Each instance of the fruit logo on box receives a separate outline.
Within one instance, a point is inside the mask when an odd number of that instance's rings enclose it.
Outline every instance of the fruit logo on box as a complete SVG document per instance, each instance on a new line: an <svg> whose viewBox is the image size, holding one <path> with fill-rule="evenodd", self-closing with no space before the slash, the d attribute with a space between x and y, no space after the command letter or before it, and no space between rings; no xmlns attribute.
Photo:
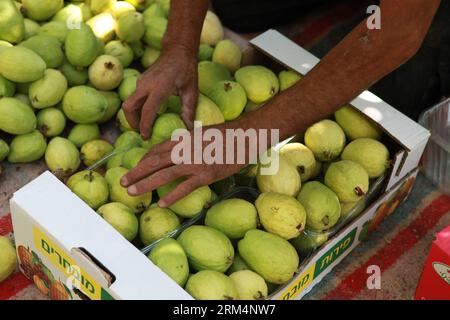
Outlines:
<svg viewBox="0 0 450 320"><path fill-rule="evenodd" d="M433 262L433 268L438 275L449 285L450 285L450 266L444 264L439 262Z"/></svg>

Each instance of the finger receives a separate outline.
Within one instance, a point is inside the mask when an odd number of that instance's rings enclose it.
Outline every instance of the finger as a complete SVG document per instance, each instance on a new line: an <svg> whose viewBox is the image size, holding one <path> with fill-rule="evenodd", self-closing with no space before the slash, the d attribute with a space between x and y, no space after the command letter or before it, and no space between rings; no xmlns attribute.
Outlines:
<svg viewBox="0 0 450 320"><path fill-rule="evenodd" d="M182 103L183 103L181 112L181 116L188 129L193 129L194 125L195 116L198 99L198 92L195 86L192 86L184 92L183 91L182 98Z"/></svg>
<svg viewBox="0 0 450 320"><path fill-rule="evenodd" d="M191 174L188 167L189 166L172 166L168 168L159 171L149 177L142 180L132 185L128 189L128 193L132 196L136 196L141 195L154 190L173 181Z"/></svg>
<svg viewBox="0 0 450 320"><path fill-rule="evenodd" d="M149 94L141 112L140 129L141 135L144 140L148 140L150 137L154 120L155 120L157 113L160 107L165 100L170 94L169 90L165 87L156 88Z"/></svg>
<svg viewBox="0 0 450 320"><path fill-rule="evenodd" d="M162 153L171 152L174 147L181 141L182 141L181 138L177 141L168 140L155 145L151 147L149 151L144 157L147 157L160 154Z"/></svg>
<svg viewBox="0 0 450 320"><path fill-rule="evenodd" d="M124 187L128 187L133 184L134 184L157 171L168 167L172 164L171 157L171 153L160 154L160 155L143 158L135 168L131 170L125 175L121 179L121 185Z"/></svg>
<svg viewBox="0 0 450 320"><path fill-rule="evenodd" d="M202 183L202 179L198 177L194 177L185 181L180 184L173 190L159 200L158 205L159 207L164 208L169 207L177 201L188 195L195 190L200 187L209 183Z"/></svg>
<svg viewBox="0 0 450 320"><path fill-rule="evenodd" d="M125 116L130 125L135 129L139 129L140 115L142 107L146 99L146 95L142 90L137 91L131 96L123 103L123 108Z"/></svg>

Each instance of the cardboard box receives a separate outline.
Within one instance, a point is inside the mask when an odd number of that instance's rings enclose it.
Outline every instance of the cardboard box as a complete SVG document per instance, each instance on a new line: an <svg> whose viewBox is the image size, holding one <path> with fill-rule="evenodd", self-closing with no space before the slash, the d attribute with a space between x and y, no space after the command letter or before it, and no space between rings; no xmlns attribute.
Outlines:
<svg viewBox="0 0 450 320"><path fill-rule="evenodd" d="M127 241L57 179L47 172L15 193L11 201L11 209L21 270L33 279L39 288L53 298L84 299L193 299L186 292L149 261L140 251ZM429 132L369 92L365 92L351 103L357 109L375 121L384 131L389 138L390 148L393 153L392 167L381 196L375 201L356 219L336 234L312 256L302 263L297 276L273 294L270 299L299 299L307 293L363 239L370 230L374 230L382 218L392 213L395 209L408 195L418 171L417 166L429 136ZM305 74L318 63L318 59L276 31L270 30L251 41L253 47L246 50L244 60L247 65L265 59Z"/></svg>
<svg viewBox="0 0 450 320"><path fill-rule="evenodd" d="M427 260L416 292L415 299L420 300L450 300L450 225L436 235L436 239L432 243L429 255Z"/></svg>

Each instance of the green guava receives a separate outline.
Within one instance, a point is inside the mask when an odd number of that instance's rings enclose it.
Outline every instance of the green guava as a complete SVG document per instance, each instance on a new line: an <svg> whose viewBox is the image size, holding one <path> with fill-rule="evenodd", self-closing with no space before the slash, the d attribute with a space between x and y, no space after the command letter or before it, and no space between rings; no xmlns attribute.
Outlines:
<svg viewBox="0 0 450 320"><path fill-rule="evenodd" d="M44 24L40 26L40 27L37 34L40 35L49 36L53 37L57 39L62 43L64 43L69 31L67 27L66 23L59 21L51 21L49 22Z"/></svg>
<svg viewBox="0 0 450 320"><path fill-rule="evenodd" d="M246 106L244 110L245 112L246 113L254 111L260 108L261 107L263 106L259 104L257 104L255 103L249 100L248 99Z"/></svg>
<svg viewBox="0 0 450 320"><path fill-rule="evenodd" d="M174 203L170 208L174 212L181 217L186 218L191 218L199 214L211 199L211 189L207 186L203 186L198 188L186 196ZM176 188L182 181L177 180L165 185L157 189L157 192L160 198L162 198L167 194Z"/></svg>
<svg viewBox="0 0 450 320"><path fill-rule="evenodd" d="M129 241L135 239L138 233L139 224L136 216L132 210L126 206L120 203L116 202L112 202L104 205L99 208L97 212L100 216L112 226Z"/></svg>
<svg viewBox="0 0 450 320"><path fill-rule="evenodd" d="M238 293L231 279L222 273L210 270L203 270L189 277L185 289L191 296L197 300L238 300Z"/></svg>
<svg viewBox="0 0 450 320"><path fill-rule="evenodd" d="M248 99L252 101L257 104L262 104L274 97L279 91L279 81L277 76L269 69L265 67L261 66L247 66L238 70L235 74L236 79L242 86L245 90L247 94Z"/></svg>
<svg viewBox="0 0 450 320"><path fill-rule="evenodd" d="M268 282L276 284L283 284L292 279L297 271L299 263L299 257L294 247L286 240L276 235L260 230L249 230L243 239L239 241L238 246L239 253L250 268L264 278Z"/></svg>
<svg viewBox="0 0 450 320"><path fill-rule="evenodd" d="M139 147L135 147L126 152L123 156L122 161L122 166L130 170L137 166L144 156L147 154L148 150L144 148Z"/></svg>
<svg viewBox="0 0 450 320"><path fill-rule="evenodd" d="M100 129L98 125L94 123L91 124L77 124L73 127L69 133L68 138L77 148L81 148L86 142L100 138Z"/></svg>
<svg viewBox="0 0 450 320"><path fill-rule="evenodd" d="M144 22L144 18L142 14L138 12L129 12L124 14L117 20L116 29L116 36L123 41L130 43L138 41L142 38L146 30L145 24Z"/></svg>
<svg viewBox="0 0 450 320"><path fill-rule="evenodd" d="M120 153L116 155L109 158L106 165L106 169L108 170L112 168L119 167L123 166L122 165L122 161L124 154L122 153Z"/></svg>
<svg viewBox="0 0 450 320"><path fill-rule="evenodd" d="M63 99L63 111L68 118L76 123L85 124L94 123L102 119L106 112L108 104L106 98L95 89L87 86L77 86L69 89L66 93Z"/></svg>
<svg viewBox="0 0 450 320"><path fill-rule="evenodd" d="M247 101L247 97L244 89L239 83L231 81L222 81L216 83L209 92L208 97L218 106L222 113L226 121L230 121L235 119L239 117L245 108Z"/></svg>
<svg viewBox="0 0 450 320"><path fill-rule="evenodd" d="M2 18L0 21L0 40L5 41L12 43L19 43L24 39L25 33L24 19L18 7L16 6L17 2L13 1L0 1L0 12L2 12Z"/></svg>
<svg viewBox="0 0 450 320"><path fill-rule="evenodd" d="M116 2L116 0L90 0L89 2L91 11L95 14L99 14L111 8L114 2Z"/></svg>
<svg viewBox="0 0 450 320"><path fill-rule="evenodd" d="M24 94L18 93L15 96L14 94L14 98L18 99L18 100L27 105L31 107L31 102L28 97L29 96Z"/></svg>
<svg viewBox="0 0 450 320"><path fill-rule="evenodd" d="M44 136L49 137L54 137L60 135L63 131L66 125L66 119L63 113L60 109L56 108L47 108L40 111L37 115L37 128Z"/></svg>
<svg viewBox="0 0 450 320"><path fill-rule="evenodd" d="M355 202L349 202L341 203L341 220L346 220L349 216L349 215L353 213L354 208L358 205L359 201Z"/></svg>
<svg viewBox="0 0 450 320"><path fill-rule="evenodd" d="M95 88L105 91L112 90L119 86L123 79L123 67L120 61L116 57L107 55L99 56L89 68L89 79Z"/></svg>
<svg viewBox="0 0 450 320"><path fill-rule="evenodd" d="M338 157L341 153L345 146L346 141L345 134L341 127L336 122L326 119L315 124L307 129L304 136L305 144L314 154L319 161L330 161Z"/></svg>
<svg viewBox="0 0 450 320"><path fill-rule="evenodd" d="M199 91L204 95L208 96L210 91L212 90L216 83L223 81L231 81L232 77L229 71L223 66L219 64L215 63L211 61L203 61L198 64L198 83Z"/></svg>
<svg viewBox="0 0 450 320"><path fill-rule="evenodd" d="M10 150L9 146L4 140L0 138L0 162L4 160L8 155Z"/></svg>
<svg viewBox="0 0 450 320"><path fill-rule="evenodd" d="M214 270L220 272L225 272L230 267L233 262L234 256L234 249L230 240L221 232L208 226L194 225L184 230L178 238L177 240L181 245L186 253L190 264L196 271L207 270Z"/></svg>
<svg viewBox="0 0 450 320"><path fill-rule="evenodd" d="M76 172L80 165L80 154L77 148L70 140L60 137L54 137L49 143L47 149L45 153L45 161L47 166L58 178L62 179L71 175Z"/></svg>
<svg viewBox="0 0 450 320"><path fill-rule="evenodd" d="M117 92L111 91L100 91L100 94L104 96L104 97L107 101L107 108L104 115L97 123L102 124L112 119L116 114L119 109L120 109L122 102Z"/></svg>
<svg viewBox="0 0 450 320"><path fill-rule="evenodd" d="M179 285L183 288L189 276L189 266L187 257L183 249L179 243L175 240L171 238L168 238L161 241L153 248L148 257L152 262L172 279Z"/></svg>
<svg viewBox="0 0 450 320"><path fill-rule="evenodd" d="M8 80L18 83L26 83L38 80L42 78L46 69L46 62L37 54L34 51L23 46L15 46L13 47L8 47L0 50L0 74Z"/></svg>
<svg viewBox="0 0 450 320"><path fill-rule="evenodd" d="M108 142L104 140L99 139L95 140L92 140L86 143L81 147L80 154L84 164L88 167L93 165L114 149L112 145Z"/></svg>
<svg viewBox="0 0 450 320"><path fill-rule="evenodd" d="M224 38L224 30L220 20L215 13L211 11L207 11L207 12L202 29L201 35L200 42L204 44L207 44L214 47Z"/></svg>
<svg viewBox="0 0 450 320"><path fill-rule="evenodd" d="M313 175L316 168L316 161L313 152L309 148L304 145L300 143L290 143L283 146L280 150L280 155L296 166L297 170L300 174L301 179L302 183L307 181L311 179Z"/></svg>
<svg viewBox="0 0 450 320"><path fill-rule="evenodd" d="M168 233L174 230L180 226L180 220L174 212L167 208L151 207L144 212L140 217L139 232L140 238L144 245L148 245L157 240L161 239Z"/></svg>
<svg viewBox="0 0 450 320"><path fill-rule="evenodd" d="M116 124L122 132L133 131L138 131L132 127L127 120L124 111L122 107L118 112L116 116Z"/></svg>
<svg viewBox="0 0 450 320"><path fill-rule="evenodd" d="M333 191L323 184L317 181L312 181L303 185L303 186L297 198L300 203L302 204L306 211L306 228L318 231L322 231L327 230L334 226L339 220L341 213L341 209L339 199L337 195Z"/></svg>
<svg viewBox="0 0 450 320"><path fill-rule="evenodd" d="M87 24L82 23L79 28L70 29L67 34L65 41L65 51L66 57L70 64L77 67L87 67L91 65L94 61L98 55L99 51L99 44L97 39L91 28Z"/></svg>
<svg viewBox="0 0 450 320"><path fill-rule="evenodd" d="M14 246L10 240L4 236L0 236L0 283L10 276L15 270L17 265L17 261L16 252Z"/></svg>
<svg viewBox="0 0 450 320"><path fill-rule="evenodd" d="M147 47L144 52L141 58L141 63L144 68L148 68L152 65L157 61L161 54L161 51L157 49L155 49L151 47Z"/></svg>
<svg viewBox="0 0 450 320"><path fill-rule="evenodd" d="M124 132L117 138L115 143L114 146L117 150L117 148L128 147L140 147L142 142L142 141L138 132L132 131L127 131L125 132Z"/></svg>
<svg viewBox="0 0 450 320"><path fill-rule="evenodd" d="M47 68L57 68L61 66L64 60L64 53L62 49L62 43L56 38L51 36L45 35L37 35L28 39L19 45L29 49L33 51L37 54L43 59L46 64Z"/></svg>
<svg viewBox="0 0 450 320"><path fill-rule="evenodd" d="M64 0L22 0L23 7L24 11L29 18L36 21L45 21L55 15L59 10L63 8L64 4Z"/></svg>
<svg viewBox="0 0 450 320"><path fill-rule="evenodd" d="M200 44L199 48L198 59L199 62L204 61L211 61L213 56L214 48L206 44Z"/></svg>
<svg viewBox="0 0 450 320"><path fill-rule="evenodd" d="M240 47L231 40L225 39L227 40L221 40L216 46L213 53L212 57L212 61L216 63L220 64L226 67L230 72L235 73L241 66L242 57L242 53Z"/></svg>
<svg viewBox="0 0 450 320"><path fill-rule="evenodd" d="M153 126L152 135L152 139L155 144L171 139L173 132L178 129L186 129L186 126L182 120L180 115L172 113L164 113L157 117Z"/></svg>
<svg viewBox="0 0 450 320"><path fill-rule="evenodd" d="M83 85L87 83L89 78L88 71L86 68L80 67L75 67L71 65L68 61L64 61L64 62L60 69L63 74L66 78L69 86L71 87Z"/></svg>
<svg viewBox="0 0 450 320"><path fill-rule="evenodd" d="M220 124L225 122L224 117L220 109L212 100L201 94L199 94L197 107L196 112L195 121L200 121L203 126L215 125Z"/></svg>
<svg viewBox="0 0 450 320"><path fill-rule="evenodd" d="M153 48L160 50L162 49L162 40L165 34L167 28L168 22L166 18L160 17L149 17L143 21L145 21L145 32L143 38L143 40L145 43Z"/></svg>
<svg viewBox="0 0 450 320"><path fill-rule="evenodd" d="M44 154L46 150L47 145L45 137L37 130L35 130L30 133L14 137L10 144L10 151L8 157L8 162L13 163L27 163L35 161L41 158Z"/></svg>
<svg viewBox="0 0 450 320"><path fill-rule="evenodd" d="M36 127L37 120L32 108L16 98L5 97L0 99L0 131L15 135L27 134L34 130Z"/></svg>
<svg viewBox="0 0 450 320"><path fill-rule="evenodd" d="M248 266L239 254L238 252L235 252L234 260L233 263L227 271L228 276L229 275L235 272L242 270L248 270L249 268Z"/></svg>
<svg viewBox="0 0 450 320"><path fill-rule="evenodd" d="M205 220L205 224L222 232L231 239L239 239L244 237L245 233L249 230L257 228L258 220L258 215L255 207L251 202L236 198L228 199L220 202L211 207L207 212Z"/></svg>
<svg viewBox="0 0 450 320"><path fill-rule="evenodd" d="M390 157L389 152L385 145L378 141L370 138L360 138L356 139L346 146L341 156L341 160L350 160L358 163L366 170L370 178L377 178L383 175L389 166L390 165L389 160Z"/></svg>
<svg viewBox="0 0 450 320"><path fill-rule="evenodd" d="M280 72L278 76L280 85L280 91L284 91L288 89L294 85L299 81L301 80L302 76L296 72L291 70L285 70Z"/></svg>
<svg viewBox="0 0 450 320"><path fill-rule="evenodd" d="M327 171L325 177L325 184L335 192L341 202L355 202L357 201L366 194L369 188L369 176L362 166L355 162L347 160L341 160L343 161L336 162L331 165Z"/></svg>
<svg viewBox="0 0 450 320"><path fill-rule="evenodd" d="M360 138L371 138L376 140L380 140L383 134L381 129L376 126L376 125L360 112L350 106L345 106L340 109L334 113L336 121L342 128L349 139L350 140L354 140Z"/></svg>
<svg viewBox="0 0 450 320"><path fill-rule="evenodd" d="M134 58L135 60L140 59L142 58L145 52L145 48L143 43L140 41L136 42L134 42L129 44L133 52Z"/></svg>
<svg viewBox="0 0 450 320"><path fill-rule="evenodd" d="M135 77L139 78L141 75L140 71L136 69L132 68L126 68L128 69L124 69L124 79L130 77Z"/></svg>
<svg viewBox="0 0 450 320"><path fill-rule="evenodd" d="M291 242L293 245L301 255L306 256L318 248L328 240L328 236L326 233L310 232L303 232L300 236L291 240Z"/></svg>
<svg viewBox="0 0 450 320"><path fill-rule="evenodd" d="M105 54L107 55L116 57L121 63L124 68L128 67L133 61L134 59L134 53L130 45L125 42L118 40L114 40L109 42L105 45Z"/></svg>
<svg viewBox="0 0 450 320"><path fill-rule="evenodd" d="M61 102L68 88L68 83L64 75L60 71L51 69L47 69L45 73L43 78L32 83L29 88L29 98L34 108L41 109L51 107L56 105Z"/></svg>
<svg viewBox="0 0 450 320"><path fill-rule="evenodd" d="M153 2L155 3L150 4L143 12L144 18L146 20L150 18L155 17L167 18L165 11L159 3Z"/></svg>
<svg viewBox="0 0 450 320"><path fill-rule="evenodd" d="M229 276L233 283L237 291L239 301L240 300L266 300L268 293L268 289L267 285L265 281L261 276L254 272L250 270L242 270L233 273Z"/></svg>
<svg viewBox="0 0 450 320"><path fill-rule="evenodd" d="M28 39L36 35L37 35L39 28L40 30L40 25L36 22L32 20L25 18L24 20L25 32L24 39Z"/></svg>
<svg viewBox="0 0 450 320"><path fill-rule="evenodd" d="M122 101L126 101L136 90L137 86L138 78L137 76L130 76L125 78L124 78L120 85L118 90L120 98Z"/></svg>
<svg viewBox="0 0 450 320"><path fill-rule="evenodd" d="M285 239L291 239L297 237L305 228L307 216L305 209L296 199L290 196L283 194L271 192L263 193L256 200L255 205L258 212L259 219L264 228L268 231Z"/></svg>
<svg viewBox="0 0 450 320"><path fill-rule="evenodd" d="M0 74L0 98L6 97L10 97L14 96L16 88L16 86L14 82L10 81L2 76Z"/></svg>
<svg viewBox="0 0 450 320"><path fill-rule="evenodd" d="M95 210L108 202L109 195L108 186L106 179L99 174L93 171L81 171L71 176L67 182L67 185L71 190L74 193L88 205Z"/></svg>

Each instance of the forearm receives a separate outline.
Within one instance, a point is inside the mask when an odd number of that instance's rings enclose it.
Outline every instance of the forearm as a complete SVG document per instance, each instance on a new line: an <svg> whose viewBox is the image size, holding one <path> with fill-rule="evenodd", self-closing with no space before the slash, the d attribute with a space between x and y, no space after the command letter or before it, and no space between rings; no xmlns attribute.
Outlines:
<svg viewBox="0 0 450 320"><path fill-rule="evenodd" d="M188 53L197 55L203 23L210 1L208 0L172 0L168 26L163 42L164 50L175 47L180 47L186 49Z"/></svg>

